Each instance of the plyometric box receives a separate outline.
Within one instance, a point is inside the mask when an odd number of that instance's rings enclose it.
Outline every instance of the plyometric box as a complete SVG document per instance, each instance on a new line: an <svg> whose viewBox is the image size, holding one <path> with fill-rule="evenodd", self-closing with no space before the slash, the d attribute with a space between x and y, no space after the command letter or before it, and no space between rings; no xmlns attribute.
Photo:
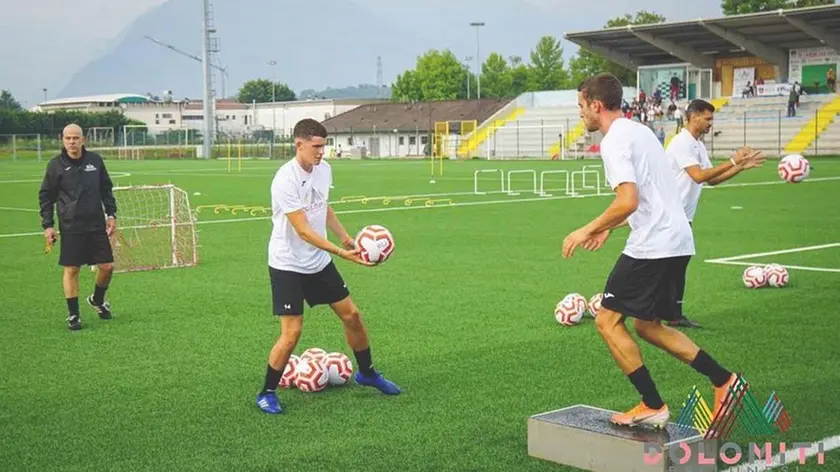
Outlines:
<svg viewBox="0 0 840 472"><path fill-rule="evenodd" d="M535 415L529 418L527 424L528 456L595 472L717 472L717 464L700 464L698 458L701 452L705 458L715 458L718 447L717 440L703 440L701 432L671 423L663 431L641 426L633 428L615 425L610 422L612 411L586 405L577 405ZM683 464L671 461L670 455L680 458L686 457L686 447L691 451L689 460ZM645 460L646 452L649 459ZM674 453L668 454L674 448Z"/></svg>

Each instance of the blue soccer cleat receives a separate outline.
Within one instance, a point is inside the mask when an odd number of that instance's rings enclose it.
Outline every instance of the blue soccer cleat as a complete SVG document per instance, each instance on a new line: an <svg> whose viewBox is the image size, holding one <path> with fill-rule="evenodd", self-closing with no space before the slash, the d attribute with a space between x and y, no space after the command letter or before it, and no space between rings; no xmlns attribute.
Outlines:
<svg viewBox="0 0 840 472"><path fill-rule="evenodd" d="M274 392L270 392L258 395L256 401L257 406L264 412L271 414L278 414L283 413L283 408Z"/></svg>
<svg viewBox="0 0 840 472"><path fill-rule="evenodd" d="M396 395L401 393L401 389L394 383L384 378L381 374L377 372L372 376L366 376L359 371L354 374L354 381L358 384L364 386L370 386L374 387L386 395Z"/></svg>

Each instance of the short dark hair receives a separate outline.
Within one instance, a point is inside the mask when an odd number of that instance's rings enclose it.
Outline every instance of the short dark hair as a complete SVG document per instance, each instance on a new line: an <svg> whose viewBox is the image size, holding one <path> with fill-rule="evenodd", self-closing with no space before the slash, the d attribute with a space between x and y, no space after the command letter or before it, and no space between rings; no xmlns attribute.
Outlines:
<svg viewBox="0 0 840 472"><path fill-rule="evenodd" d="M688 118L692 115L696 113L703 113L708 111L714 113L716 110L715 106L708 102L704 100L700 99L696 99L691 101L686 110L686 117Z"/></svg>
<svg viewBox="0 0 840 472"><path fill-rule="evenodd" d="M623 97L623 89L620 80L614 75L607 73L599 73L584 80L578 87L578 91L582 93L584 98L588 103L597 100L601 101L607 109L612 111L620 109Z"/></svg>
<svg viewBox="0 0 840 472"><path fill-rule="evenodd" d="M309 118L299 121L295 126L293 132L294 139L295 138L309 139L313 137L318 137L327 138L327 130L321 123L316 120Z"/></svg>

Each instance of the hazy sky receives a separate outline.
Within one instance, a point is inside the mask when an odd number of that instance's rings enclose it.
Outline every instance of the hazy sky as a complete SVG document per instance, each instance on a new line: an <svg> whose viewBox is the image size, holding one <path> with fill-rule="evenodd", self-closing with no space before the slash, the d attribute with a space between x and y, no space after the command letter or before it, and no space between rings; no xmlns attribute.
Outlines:
<svg viewBox="0 0 840 472"><path fill-rule="evenodd" d="M59 91L73 72L116 45L116 38L138 16L167 0L0 0L0 65L0 89L8 89L27 106L32 106L44 98L42 88L47 87L49 96ZM599 28L607 18L638 9L652 10L664 15L670 20L679 20L720 15L720 0L701 0L693 2L679 2L675 0L636 0L637 6L630 9L628 0L600 0L597 8L588 9L585 18L591 19L591 24L582 24L576 30ZM560 16L575 1L569 0L524 0L554 11ZM350 0L369 7L408 0ZM458 0L410 0L423 2L433 9L437 3ZM564 45L568 51L573 45ZM348 84L333 84L338 87Z"/></svg>

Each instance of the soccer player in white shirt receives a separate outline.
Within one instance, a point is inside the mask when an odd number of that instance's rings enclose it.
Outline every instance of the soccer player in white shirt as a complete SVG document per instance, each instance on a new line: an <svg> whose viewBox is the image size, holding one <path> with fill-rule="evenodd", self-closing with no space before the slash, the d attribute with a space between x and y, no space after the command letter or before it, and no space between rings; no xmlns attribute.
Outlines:
<svg viewBox="0 0 840 472"><path fill-rule="evenodd" d="M698 99L690 103L686 111L686 125L670 142L665 151L671 160L681 201L690 225L694 219L703 185L716 185L734 177L744 170L757 167L764 163L765 158L761 151L746 147L740 149L727 161L716 166L712 166L705 144L699 139L711 131L715 107L711 103ZM685 276L678 280L678 315L676 320L669 320L668 324L672 326L699 327L698 323L685 317L682 310L685 287Z"/></svg>
<svg viewBox="0 0 840 472"><path fill-rule="evenodd" d="M617 364L641 395L641 402L627 412L614 414L610 419L615 424L631 426L643 424L664 428L669 420L669 409L660 396L643 360L638 346L625 325L625 317L631 317L636 331L641 338L679 359L710 379L715 388L714 416L718 413L730 386L737 380L736 375L724 368L683 333L661 323L675 315L676 291L674 280L684 273L688 259L695 251L692 232L680 201L670 162L652 129L621 116L622 84L614 75L603 73L589 78L580 85L578 95L580 114L588 131L600 130L604 136L600 147L607 180L616 193L616 197L607 209L591 222L568 235L563 243L563 258L571 258L577 246L591 251L602 247L612 229L629 224L630 232L625 247L606 283L602 305L596 318L596 326Z"/></svg>
<svg viewBox="0 0 840 472"><path fill-rule="evenodd" d="M322 124L312 119L305 119L295 124L294 133L296 156L278 169L271 186L272 215L273 227L268 248L269 272L272 287L273 311L281 321L281 335L270 351L263 389L257 396L256 403L263 412L274 414L283 413L283 408L275 394L287 363L300 338L303 320L304 302L311 306L328 304L342 322L347 340L356 357L357 369L354 379L357 384L374 387L389 396L401 393L401 389L373 369L368 338L360 313L330 256L331 253L354 263L369 265L360 258L360 250L339 220L328 202L332 179L331 167L323 158L327 132ZM341 242L344 247L338 247L326 238L327 227Z"/></svg>

